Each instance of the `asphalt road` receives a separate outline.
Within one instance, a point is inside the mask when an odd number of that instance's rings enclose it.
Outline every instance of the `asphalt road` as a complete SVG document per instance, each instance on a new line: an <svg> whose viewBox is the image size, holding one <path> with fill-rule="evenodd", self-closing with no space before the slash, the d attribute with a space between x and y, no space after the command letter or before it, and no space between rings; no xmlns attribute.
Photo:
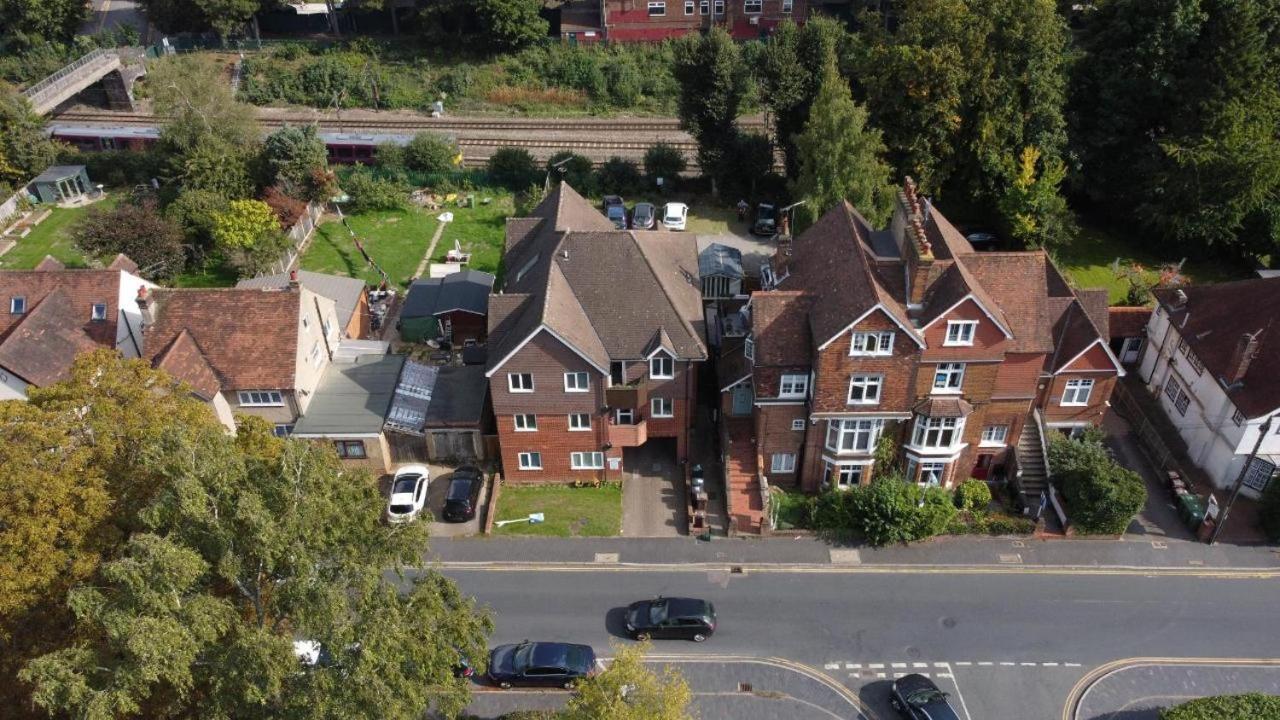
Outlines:
<svg viewBox="0 0 1280 720"><path fill-rule="evenodd" d="M931 674L971 720L1021 720L1060 717L1070 690L1092 668L1124 657L1270 658L1274 653L1274 608L1280 605L1280 584L1273 580L1129 575L1067 575L1055 573L984 574L933 572L750 572L605 569L577 570L444 570L496 614L495 644L527 638L586 642L606 656L610 642L621 642L619 609L635 599L655 595L693 595L714 601L721 622L717 634L704 644L664 641L654 650L662 653L783 658L803 665L852 690L874 716L889 717L884 697L893 676L912 671Z"/></svg>

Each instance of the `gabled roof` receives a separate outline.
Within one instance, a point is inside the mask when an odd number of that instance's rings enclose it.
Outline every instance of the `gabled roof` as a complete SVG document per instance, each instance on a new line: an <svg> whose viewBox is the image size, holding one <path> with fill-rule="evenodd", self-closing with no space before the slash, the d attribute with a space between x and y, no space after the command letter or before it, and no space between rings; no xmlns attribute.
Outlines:
<svg viewBox="0 0 1280 720"><path fill-rule="evenodd" d="M361 279L302 270L298 270L298 281L305 287L319 295L334 301L337 315L341 327L345 329L359 306L361 298L367 290L365 282ZM236 284L236 288L247 289L270 289L281 290L289 288L290 272L241 280Z"/></svg>
<svg viewBox="0 0 1280 720"><path fill-rule="evenodd" d="M26 310L0 342L0 366L32 385L45 386L65 379L77 355L96 349L99 345L86 332L74 314L69 292L61 288L55 288Z"/></svg>
<svg viewBox="0 0 1280 720"><path fill-rule="evenodd" d="M145 331L147 356L154 362L180 333L188 333L224 386L230 390L268 389L289 390L295 387L297 352L302 292L284 290L226 289L153 290L151 310L153 320Z"/></svg>
<svg viewBox="0 0 1280 720"><path fill-rule="evenodd" d="M210 364L190 333L184 328L173 339L153 360L154 367L165 371L175 379L189 385L198 396L207 401L212 400L222 388L216 372Z"/></svg>
<svg viewBox="0 0 1280 720"><path fill-rule="evenodd" d="M813 298L799 291L753 292L751 299L751 333L754 344L754 361L756 365L765 367L810 366L813 340L810 334L810 325L806 320L812 310Z"/></svg>
<svg viewBox="0 0 1280 720"><path fill-rule="evenodd" d="M491 274L474 270L463 270L440 278L422 279L415 281L410 285L400 317L409 318L428 317L459 310L479 315L487 315L490 293L496 278Z"/></svg>
<svg viewBox="0 0 1280 720"><path fill-rule="evenodd" d="M922 327L928 327L966 300L973 300L994 324L1010 339L1013 335L1001 307L991 298L983 287L972 275L962 262L957 261L950 264L930 287L925 297L920 319Z"/></svg>
<svg viewBox="0 0 1280 720"><path fill-rule="evenodd" d="M4 338L24 316L8 313L11 297L25 297L27 308L32 309L54 290L61 289L65 294L68 320L83 329L84 333L100 345L110 348L115 346L120 309L119 303L123 270L60 269L55 264L41 263L47 269L28 271L0 270L0 339ZM91 316L92 306L99 303L106 305L106 315L103 321L92 321Z"/></svg>
<svg viewBox="0 0 1280 720"><path fill-rule="evenodd" d="M961 261L994 304L1000 308L1013 336L1008 345L1009 352L1052 353L1054 346L1053 324L1063 308L1059 305L1054 312L1050 311L1051 298L1073 298L1071 289L1043 251L1035 250L1023 252L985 252L964 256Z"/></svg>
<svg viewBox="0 0 1280 720"><path fill-rule="evenodd" d="M904 304L888 288L890 283L881 276L882 267L870 257L870 227L847 202L842 202L819 218L816 223L796 238L788 276L779 285L780 290L799 290L815 297L808 319L814 342L821 348L849 327L849 323L879 305L916 341L921 341L913 329Z"/></svg>
<svg viewBox="0 0 1280 720"><path fill-rule="evenodd" d="M1280 408L1280 323L1275 322L1280 316L1280 278L1246 280L1180 288L1187 298L1185 304L1178 304L1175 289L1160 289L1152 292L1169 317L1175 330L1215 379L1226 377L1240 338L1245 333L1260 333L1256 354L1240 383L1225 390L1233 404L1248 418L1262 417Z"/></svg>
<svg viewBox="0 0 1280 720"><path fill-rule="evenodd" d="M635 360L644 357L655 333L663 329L678 359L705 359L706 351L702 338L702 312L694 238L677 233L621 231L564 182L532 212L540 223L508 223L506 295L494 295L490 301L488 374L492 374L536 333L546 331L606 372L610 360Z"/></svg>
<svg viewBox="0 0 1280 720"><path fill-rule="evenodd" d="M1054 352L1047 360L1047 370L1056 373L1065 369L1094 345L1099 343L1119 374L1125 374L1120 363L1107 345L1107 336L1097 328L1089 314L1078 298L1050 298L1050 314L1053 319L1053 329L1055 340Z"/></svg>
<svg viewBox="0 0 1280 720"><path fill-rule="evenodd" d="M742 260L742 252L736 248L719 243L712 243L699 253L699 270L701 277L720 275L732 278L742 278L744 274Z"/></svg>

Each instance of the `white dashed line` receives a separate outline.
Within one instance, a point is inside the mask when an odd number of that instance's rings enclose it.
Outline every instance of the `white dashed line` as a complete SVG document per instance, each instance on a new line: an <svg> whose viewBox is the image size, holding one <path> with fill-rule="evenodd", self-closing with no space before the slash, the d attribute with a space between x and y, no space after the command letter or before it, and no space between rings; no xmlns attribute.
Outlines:
<svg viewBox="0 0 1280 720"><path fill-rule="evenodd" d="M882 669L886 666L882 663L871 663L866 667L873 669Z"/></svg>
<svg viewBox="0 0 1280 720"><path fill-rule="evenodd" d="M840 669L840 663L827 663L823 666L825 670L836 670Z"/></svg>
<svg viewBox="0 0 1280 720"><path fill-rule="evenodd" d="M1038 664L1037 663L1031 662L1023 662L1022 661L1021 666L1026 667L1034 667Z"/></svg>
<svg viewBox="0 0 1280 720"><path fill-rule="evenodd" d="M845 664L846 669L859 669L863 666L859 663L855 663L847 662Z"/></svg>
<svg viewBox="0 0 1280 720"><path fill-rule="evenodd" d="M1000 662L1001 667L1002 666L1015 666L1016 664L1017 663L1011 662Z"/></svg>
<svg viewBox="0 0 1280 720"><path fill-rule="evenodd" d="M1078 663L1063 663L1064 668L1065 667L1082 667L1082 665Z"/></svg>
<svg viewBox="0 0 1280 720"><path fill-rule="evenodd" d="M934 677L941 678L947 678L954 679L953 674L949 673L937 673Z"/></svg>
<svg viewBox="0 0 1280 720"><path fill-rule="evenodd" d="M911 663L914 668L925 668L929 667L929 663L920 662ZM940 667L945 666L942 664L935 664Z"/></svg>
<svg viewBox="0 0 1280 720"><path fill-rule="evenodd" d="M990 661L981 661L977 663L980 666L992 666L994 663Z"/></svg>
<svg viewBox="0 0 1280 720"><path fill-rule="evenodd" d="M879 672L875 674L877 678L885 678L886 674L882 672Z"/></svg>
<svg viewBox="0 0 1280 720"><path fill-rule="evenodd" d="M961 661L954 663L957 666L965 666L963 667L971 666L972 663L967 661ZM945 663L937 663L936 666L945 666Z"/></svg>
<svg viewBox="0 0 1280 720"><path fill-rule="evenodd" d="M906 663L902 662L895 662L890 664L894 668L904 668L906 667Z"/></svg>
<svg viewBox="0 0 1280 720"><path fill-rule="evenodd" d="M1056 667L1060 664L1056 662L1044 662L1041 666L1048 667Z"/></svg>

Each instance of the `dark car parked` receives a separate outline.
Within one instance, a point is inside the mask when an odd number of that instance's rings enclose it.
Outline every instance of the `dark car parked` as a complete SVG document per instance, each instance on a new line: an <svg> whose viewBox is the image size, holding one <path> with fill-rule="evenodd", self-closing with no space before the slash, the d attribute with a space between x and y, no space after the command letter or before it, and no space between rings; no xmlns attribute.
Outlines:
<svg viewBox="0 0 1280 720"><path fill-rule="evenodd" d="M633 207L631 224L633 229L654 229L656 222L656 209L654 205L649 203L638 203Z"/></svg>
<svg viewBox="0 0 1280 720"><path fill-rule="evenodd" d="M612 221L617 229L627 229L627 212L624 199L620 196L616 195L606 195L603 199L603 209L608 219Z"/></svg>
<svg viewBox="0 0 1280 720"><path fill-rule="evenodd" d="M626 629L634 639L684 639L702 642L712 635L716 628L715 606L704 600L689 598L659 598L635 602L628 607L626 615Z"/></svg>
<svg viewBox="0 0 1280 720"><path fill-rule="evenodd" d="M892 685L890 693L890 703L900 715L908 720L960 720L960 717L948 700L948 695L940 690L932 680L920 674L910 674L896 680Z"/></svg>
<svg viewBox="0 0 1280 720"><path fill-rule="evenodd" d="M465 522L475 517L480 493L483 483L483 476L479 469L473 466L463 466L456 469L450 479L442 512L443 519L449 522Z"/></svg>
<svg viewBox="0 0 1280 720"><path fill-rule="evenodd" d="M575 682L590 675L595 668L596 657L591 646L556 642L526 642L499 646L491 651L488 666L488 677L496 685L504 689L517 685L532 686L546 686L571 688Z"/></svg>
<svg viewBox="0 0 1280 720"><path fill-rule="evenodd" d="M771 237L777 233L777 212L776 208L773 204L765 203L757 204L755 220L751 229L751 233L758 236L762 236Z"/></svg>

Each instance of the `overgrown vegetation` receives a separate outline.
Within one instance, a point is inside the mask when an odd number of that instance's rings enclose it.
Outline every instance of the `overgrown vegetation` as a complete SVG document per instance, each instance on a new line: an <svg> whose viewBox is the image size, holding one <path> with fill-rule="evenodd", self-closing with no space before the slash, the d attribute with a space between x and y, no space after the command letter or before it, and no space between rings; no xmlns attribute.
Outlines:
<svg viewBox="0 0 1280 720"><path fill-rule="evenodd" d="M1053 481L1060 489L1066 501L1067 513L1074 527L1086 534L1123 534L1133 519L1145 504L1147 496L1144 482L1138 474L1119 465L1110 455L1102 440L1102 431L1091 427L1077 439L1071 439L1057 432L1049 437L1048 456Z"/></svg>
<svg viewBox="0 0 1280 720"><path fill-rule="evenodd" d="M1171 708L1161 709L1160 720L1249 720L1280 717L1280 696L1257 693L1251 693L1240 695L1229 695L1194 699Z"/></svg>

